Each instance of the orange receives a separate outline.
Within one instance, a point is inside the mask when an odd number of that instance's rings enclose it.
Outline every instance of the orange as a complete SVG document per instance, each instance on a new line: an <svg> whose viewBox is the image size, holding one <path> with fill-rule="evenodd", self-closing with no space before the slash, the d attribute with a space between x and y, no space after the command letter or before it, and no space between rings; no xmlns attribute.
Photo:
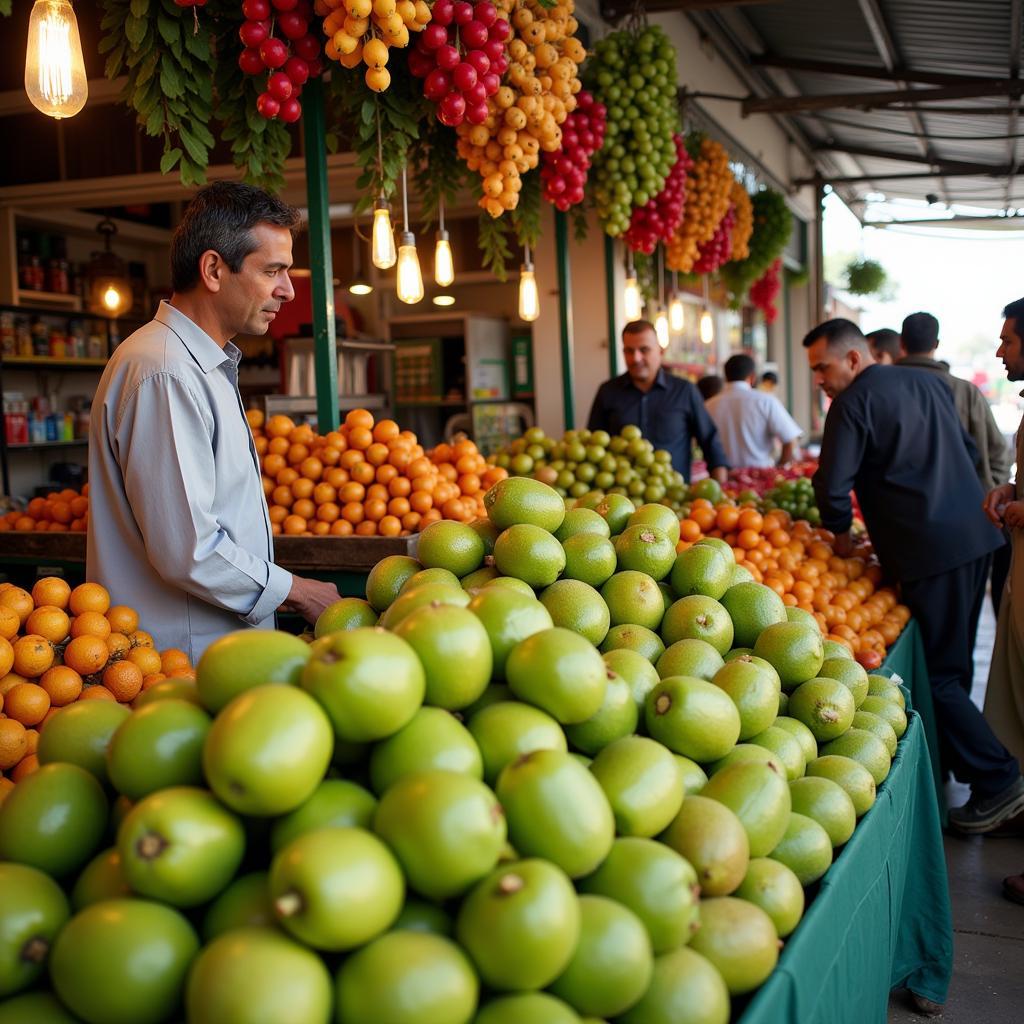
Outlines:
<svg viewBox="0 0 1024 1024"><path fill-rule="evenodd" d="M15 658L14 650L10 642L4 638L0 638L0 677L5 677L11 670L13 666Z"/></svg>
<svg viewBox="0 0 1024 1024"><path fill-rule="evenodd" d="M75 617L71 623L71 636L76 637L88 634L106 639L112 631L110 623L104 614L93 611L85 611Z"/></svg>
<svg viewBox="0 0 1024 1024"><path fill-rule="evenodd" d="M28 775L39 769L39 762L36 754L27 754L14 769L11 774L11 780L15 783L19 782Z"/></svg>
<svg viewBox="0 0 1024 1024"><path fill-rule="evenodd" d="M45 577L38 580L32 589L31 595L36 606L54 606L61 609L66 609L71 592L71 587L66 581L58 577Z"/></svg>
<svg viewBox="0 0 1024 1024"><path fill-rule="evenodd" d="M387 442L392 440L398 438L400 431L398 424L394 421L389 419L382 419L373 428L373 436L375 441L380 442Z"/></svg>
<svg viewBox="0 0 1024 1024"><path fill-rule="evenodd" d="M265 421L265 415L262 410L252 408L246 411L245 415L250 428L254 431L261 429Z"/></svg>
<svg viewBox="0 0 1024 1024"><path fill-rule="evenodd" d="M355 531L358 536L373 536L377 534L377 523L371 520L366 520L359 523Z"/></svg>
<svg viewBox="0 0 1024 1024"><path fill-rule="evenodd" d="M378 522L378 531L381 536L394 537L399 536L402 528L401 521L393 515L386 515Z"/></svg>
<svg viewBox="0 0 1024 1024"><path fill-rule="evenodd" d="M318 507L316 513L317 519L328 526L339 518L341 510L339 506L334 502L325 502Z"/></svg>
<svg viewBox="0 0 1024 1024"><path fill-rule="evenodd" d="M284 520L281 525L283 532L287 535L301 535L306 529L306 522L305 518L295 515L289 515Z"/></svg>
<svg viewBox="0 0 1024 1024"><path fill-rule="evenodd" d="M17 639L12 646L14 657L13 668L15 672L29 679L39 677L53 664L55 656L52 644L42 636L32 634L28 634Z"/></svg>
<svg viewBox="0 0 1024 1024"><path fill-rule="evenodd" d="M79 699L80 701L91 700L106 700L112 702L117 702L112 692L102 685L90 685L85 687Z"/></svg>
<svg viewBox="0 0 1024 1024"><path fill-rule="evenodd" d="M45 689L35 683L27 682L13 687L5 696L5 712L8 718L19 722L26 727L33 726L42 721L50 707L50 697Z"/></svg>
<svg viewBox="0 0 1024 1024"><path fill-rule="evenodd" d="M360 427L368 430L373 427L374 423L373 415L367 410L358 408L349 411L345 419L345 425L350 431L354 428Z"/></svg>
<svg viewBox="0 0 1024 1024"><path fill-rule="evenodd" d="M141 691L144 673L138 665L128 660L122 660L111 664L103 671L102 683L114 696L118 702L127 702L133 699Z"/></svg>
<svg viewBox="0 0 1024 1024"><path fill-rule="evenodd" d="M0 770L7 770L17 765L26 754L28 743L25 727L18 721L10 718L0 719Z"/></svg>
<svg viewBox="0 0 1024 1024"><path fill-rule="evenodd" d="M110 609L110 596L107 590L97 583L88 582L80 585L72 590L69 600L70 611L76 616L87 611L93 611L103 615Z"/></svg>
<svg viewBox="0 0 1024 1024"><path fill-rule="evenodd" d="M14 609L6 605L0 604L0 637L10 641L15 636L20 628L21 622L19 615Z"/></svg>
<svg viewBox="0 0 1024 1024"><path fill-rule="evenodd" d="M167 678L165 674L161 672L151 673L144 676L142 686L142 691L146 690Z"/></svg>
<svg viewBox="0 0 1024 1024"><path fill-rule="evenodd" d="M90 635L83 635L72 640L65 649L63 656L64 663L84 677L90 676L101 670L106 664L109 658L109 650L104 639Z"/></svg>
<svg viewBox="0 0 1024 1024"><path fill-rule="evenodd" d="M266 423L264 428L266 433L272 437L286 437L291 431L295 429L295 424L288 416L281 414L271 416Z"/></svg>
<svg viewBox="0 0 1024 1024"><path fill-rule="evenodd" d="M123 605L117 605L112 607L105 613L112 632L128 635L138 628L139 620L139 615L133 608Z"/></svg>
<svg viewBox="0 0 1024 1024"><path fill-rule="evenodd" d="M126 657L126 661L135 665L141 670L143 676L148 674L162 671L162 664L160 654L151 647L136 647L130 651Z"/></svg>
<svg viewBox="0 0 1024 1024"><path fill-rule="evenodd" d="M83 682L81 676L76 671L65 665L52 667L40 677L39 684L49 695L51 706L56 707L62 707L77 700L82 690Z"/></svg>
<svg viewBox="0 0 1024 1024"><path fill-rule="evenodd" d="M27 633L40 635L52 643L57 644L63 641L67 637L70 624L69 616L60 608L50 605L41 605L34 610L25 623L25 629Z"/></svg>
<svg viewBox="0 0 1024 1024"><path fill-rule="evenodd" d="M351 447L365 452L373 443L372 434L370 430L364 427L356 427L350 431L348 440Z"/></svg>
<svg viewBox="0 0 1024 1024"><path fill-rule="evenodd" d="M133 647L145 647L154 648L155 644L152 635L144 630L138 629L128 635Z"/></svg>
<svg viewBox="0 0 1024 1024"><path fill-rule="evenodd" d="M352 466L350 470L351 479L361 484L366 485L372 484L375 479L375 469L370 463L363 461Z"/></svg>
<svg viewBox="0 0 1024 1024"><path fill-rule="evenodd" d="M36 729L32 728L26 730L27 748L26 756L36 754L38 747L39 737L39 733Z"/></svg>
<svg viewBox="0 0 1024 1024"><path fill-rule="evenodd" d="M131 648L131 642L125 634L111 632L105 639L106 644L111 657L120 657L127 653Z"/></svg>
<svg viewBox="0 0 1024 1024"><path fill-rule="evenodd" d="M352 523L345 519L339 519L331 524L330 530L331 536L348 536L353 534L353 530Z"/></svg>
<svg viewBox="0 0 1024 1024"><path fill-rule="evenodd" d="M191 664L188 655L180 649L170 648L160 652L161 660L161 672L169 674L178 669L187 669L191 670Z"/></svg>
<svg viewBox="0 0 1024 1024"><path fill-rule="evenodd" d="M30 593L19 587L11 586L0 594L0 606L5 606L15 612L19 618L19 622L22 626L36 606Z"/></svg>

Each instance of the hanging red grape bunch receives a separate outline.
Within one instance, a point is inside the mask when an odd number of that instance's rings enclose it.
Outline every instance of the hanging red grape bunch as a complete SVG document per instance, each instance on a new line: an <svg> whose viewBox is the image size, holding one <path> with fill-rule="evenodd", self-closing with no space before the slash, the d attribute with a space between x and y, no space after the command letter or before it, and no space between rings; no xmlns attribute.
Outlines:
<svg viewBox="0 0 1024 1024"><path fill-rule="evenodd" d="M301 115L300 93L306 81L321 74L321 45L317 37L308 30L314 9L308 0L244 0L242 12L246 19L239 28L239 36L245 48L237 60L243 73L253 76L267 74L266 87L257 100L257 109L263 117L293 124Z"/></svg>
<svg viewBox="0 0 1024 1024"><path fill-rule="evenodd" d="M676 149L676 159L661 191L644 205L633 209L629 227L623 235L624 240L631 249L650 255L659 242L668 242L674 235L681 222L685 208L688 172L693 168L694 163L686 148L684 137L677 133L674 137Z"/></svg>
<svg viewBox="0 0 1024 1024"><path fill-rule="evenodd" d="M564 213L571 206L582 202L592 155L602 147L605 138L607 111L604 104L595 102L591 93L585 90L578 92L576 109L569 113L562 130L562 147L557 153L543 152L541 174L544 198Z"/></svg>
<svg viewBox="0 0 1024 1024"><path fill-rule="evenodd" d="M775 301L781 289L781 281L782 259L776 259L765 272L750 288L749 297L753 305L764 313L766 323L772 324L778 316L778 310L775 305Z"/></svg>

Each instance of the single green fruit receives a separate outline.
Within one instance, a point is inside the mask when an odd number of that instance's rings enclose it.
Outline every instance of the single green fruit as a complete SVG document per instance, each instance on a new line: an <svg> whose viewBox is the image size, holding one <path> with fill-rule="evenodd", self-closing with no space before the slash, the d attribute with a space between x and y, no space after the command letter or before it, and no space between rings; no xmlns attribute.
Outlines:
<svg viewBox="0 0 1024 1024"><path fill-rule="evenodd" d="M824 660L821 632L815 623L814 629L802 623L788 621L768 626L762 631L754 645L754 654L767 660L778 671L782 689L788 692L807 680L815 677Z"/></svg>
<svg viewBox="0 0 1024 1024"><path fill-rule="evenodd" d="M666 532L656 526L648 524L635 524L627 527L618 537L615 545L619 569L643 572L656 580L661 580L668 576L676 560L675 544Z"/></svg>
<svg viewBox="0 0 1024 1024"><path fill-rule="evenodd" d="M771 751L761 746L751 743L738 743L726 756L712 763L709 767L709 775L714 775L733 764L753 762L772 765L774 769L781 773L785 773L785 767L779 758Z"/></svg>
<svg viewBox="0 0 1024 1024"><path fill-rule="evenodd" d="M730 586L735 561L730 550L728 554L708 545L698 544L678 554L670 574L670 582L675 593L681 597L700 595L715 599L722 597Z"/></svg>
<svg viewBox="0 0 1024 1024"><path fill-rule="evenodd" d="M491 586L509 588L528 597L533 598L536 596L534 590L530 585L519 579L514 577L498 575L484 585L484 589Z"/></svg>
<svg viewBox="0 0 1024 1024"><path fill-rule="evenodd" d="M570 537L582 534L594 535L606 538L610 536L609 526L605 519L591 509L582 507L577 507L567 511L562 523L554 533L557 539L564 544Z"/></svg>
<svg viewBox="0 0 1024 1024"><path fill-rule="evenodd" d="M664 679L648 694L645 710L645 722L648 733L671 750L701 763L712 761L724 756L736 743L740 728L740 717L736 706L725 692L711 683L692 677L677 676Z"/></svg>
<svg viewBox="0 0 1024 1024"><path fill-rule="evenodd" d="M655 959L651 982L646 993L633 1008L620 1018L618 1024L728 1024L730 1017L730 1003L729 992L719 972L709 960L689 947L685 946L665 953Z"/></svg>
<svg viewBox="0 0 1024 1024"><path fill-rule="evenodd" d="M418 536L417 550L418 559L425 568L445 568L459 578L477 570L483 562L485 552L484 541L474 529L465 523L442 519L428 525Z"/></svg>
<svg viewBox="0 0 1024 1024"><path fill-rule="evenodd" d="M808 886L822 877L831 865L833 848L829 835L821 825L811 818L798 813L792 813L784 835L770 854L771 859L778 861L791 869L803 886Z"/></svg>
<svg viewBox="0 0 1024 1024"><path fill-rule="evenodd" d="M37 755L40 764L65 763L75 764L89 772L102 784L109 782L107 752L112 737L121 725L132 716L130 710L122 705L106 701L83 701L63 708L46 726L39 736Z"/></svg>
<svg viewBox="0 0 1024 1024"><path fill-rule="evenodd" d="M392 931L405 930L429 933L446 937L452 936L454 931L454 922L444 910L432 903L408 898L393 926Z"/></svg>
<svg viewBox="0 0 1024 1024"><path fill-rule="evenodd" d="M565 562L563 577L580 581L599 588L616 572L617 560L614 546L610 540L595 533L584 533L568 537L563 543Z"/></svg>
<svg viewBox="0 0 1024 1024"><path fill-rule="evenodd" d="M428 585L442 585L448 588L449 593L457 589L462 589L460 578L449 569L438 567L423 568L408 578L402 586L399 593L400 597ZM382 616L381 625L387 625Z"/></svg>
<svg viewBox="0 0 1024 1024"><path fill-rule="evenodd" d="M602 749L589 768L601 786L613 810L617 834L623 836L653 837L663 831L677 814L684 797L682 778L674 756L665 746L649 738L631 735L618 740Z"/></svg>
<svg viewBox="0 0 1024 1024"><path fill-rule="evenodd" d="M806 759L799 739L791 733L775 725L770 725L766 730L750 738L750 743L764 748L771 753L782 766L788 780L798 779L803 776L806 766Z"/></svg>
<svg viewBox="0 0 1024 1024"><path fill-rule="evenodd" d="M876 796L876 786L872 775L864 766L848 757L837 755L826 755L808 762L806 774L811 777L821 777L830 779L842 787L851 798L858 818L867 812L873 804Z"/></svg>
<svg viewBox="0 0 1024 1024"><path fill-rule="evenodd" d="M836 679L842 683L849 689L854 698L855 707L859 708L868 694L869 684L866 671L852 658L828 657L823 663L818 676Z"/></svg>
<svg viewBox="0 0 1024 1024"><path fill-rule="evenodd" d="M702 900L701 911L701 928L691 942L691 947L706 957L718 969L731 995L736 996L750 992L759 987L768 977L777 963L780 943L772 920L765 911L751 902L731 897Z"/></svg>
<svg viewBox="0 0 1024 1024"><path fill-rule="evenodd" d="M714 599L701 595L691 595L679 599L665 612L660 631L663 640L670 646L683 639L698 639L706 641L722 656L732 648L734 632L732 622L724 607Z"/></svg>
<svg viewBox="0 0 1024 1024"><path fill-rule="evenodd" d="M730 588L738 585L742 583L754 582L754 577L746 568L737 564L733 566L729 584Z"/></svg>
<svg viewBox="0 0 1024 1024"><path fill-rule="evenodd" d="M230 883L226 889L212 902L203 919L202 936L206 944L220 935L237 928L260 927L272 927L276 925L276 919L270 894L268 873L260 871L240 876Z"/></svg>
<svg viewBox="0 0 1024 1024"><path fill-rule="evenodd" d="M753 654L751 649L735 647L723 656L725 662L739 661L751 664L763 670L774 682L781 698L781 681L775 668L766 660Z"/></svg>
<svg viewBox="0 0 1024 1024"><path fill-rule="evenodd" d="M731 617L735 631L735 642L737 646L753 647L760 633L770 625L787 622L786 607L781 598L770 588L757 582L745 582L731 586L721 598L721 602Z"/></svg>
<svg viewBox="0 0 1024 1024"><path fill-rule="evenodd" d="M57 884L43 872L24 865L0 862L0 991L0 999L5 999L32 984L43 974L53 941L70 916L70 911L66 897Z"/></svg>
<svg viewBox="0 0 1024 1024"><path fill-rule="evenodd" d="M629 518L636 510L635 504L622 494L609 493L595 506L595 511L607 521L612 537L620 534L626 527Z"/></svg>
<svg viewBox="0 0 1024 1024"><path fill-rule="evenodd" d="M276 853L293 840L307 832L326 827L355 827L369 829L377 806L377 801L369 791L353 782L342 779L325 779L305 802L289 813L275 820L270 831L270 845L272 853Z"/></svg>
<svg viewBox="0 0 1024 1024"><path fill-rule="evenodd" d="M800 881L791 869L779 861L768 858L751 858L746 876L734 895L759 907L769 916L779 937L784 938L792 933L802 917L805 903L804 891Z"/></svg>
<svg viewBox="0 0 1024 1024"><path fill-rule="evenodd" d="M481 710L469 720L468 727L480 750L483 761L485 780L492 786L506 765L535 750L547 749L567 751L565 734L558 722L545 712L528 704L512 701L500 701Z"/></svg>
<svg viewBox="0 0 1024 1024"><path fill-rule="evenodd" d="M73 1013L87 1021L108 1024L159 1024L169 1018L179 1004L190 965L200 946L197 937L188 921L173 908L144 900L126 899L95 903L74 916L58 935L50 957L50 978L58 997Z"/></svg>
<svg viewBox="0 0 1024 1024"><path fill-rule="evenodd" d="M623 623L610 628L599 649L606 654L616 650L627 650L638 654L651 663L655 664L665 650L664 642L652 629L638 625Z"/></svg>
<svg viewBox="0 0 1024 1024"><path fill-rule="evenodd" d="M725 663L719 651L704 639L687 638L678 640L665 650L655 663L659 677L663 679L672 676L686 676L695 677L710 682L723 667Z"/></svg>
<svg viewBox="0 0 1024 1024"><path fill-rule="evenodd" d="M905 710L906 702L902 690L888 677L873 674L868 676L869 686L869 696L880 696L897 703L901 709Z"/></svg>
<svg viewBox="0 0 1024 1024"><path fill-rule="evenodd" d="M479 618L490 639L493 660L492 677L496 682L506 678L506 666L509 654L520 642L538 632L552 628L553 624L549 612L530 592L529 596L507 586L496 584L481 589L473 597L468 606L470 611Z"/></svg>
<svg viewBox="0 0 1024 1024"><path fill-rule="evenodd" d="M129 898L134 894L122 870L120 854L115 846L98 853L79 874L71 893L72 905L76 911L95 903L111 899Z"/></svg>
<svg viewBox="0 0 1024 1024"><path fill-rule="evenodd" d="M461 578L460 583L463 589L469 592L479 588L485 585L491 581L500 577L499 573L493 566L485 565L479 569Z"/></svg>
<svg viewBox="0 0 1024 1024"><path fill-rule="evenodd" d="M566 628L578 633L596 647L603 641L609 629L610 618L607 606L598 591L588 584L572 579L561 579L544 589L538 597L548 610L555 626Z"/></svg>
<svg viewBox="0 0 1024 1024"><path fill-rule="evenodd" d="M700 792L708 781L708 777L703 768L691 759L679 754L674 754L686 795L692 795Z"/></svg>
<svg viewBox="0 0 1024 1024"><path fill-rule="evenodd" d="M844 845L853 834L856 824L856 811L849 795L839 784L826 777L807 776L790 782L792 810L814 820L826 830L833 848Z"/></svg>
<svg viewBox="0 0 1024 1024"><path fill-rule="evenodd" d="M70 1013L51 992L33 992L0 1002L0 1024L82 1024L81 1020Z"/></svg>
<svg viewBox="0 0 1024 1024"><path fill-rule="evenodd" d="M485 557L493 553L493 545L500 531L487 517L474 519L469 525L480 536L484 543L485 549Z"/></svg>
<svg viewBox="0 0 1024 1024"><path fill-rule="evenodd" d="M625 648L616 648L603 653L603 659L608 668L626 681L638 710L642 710L648 693L659 683L659 676L653 665L642 655L636 651Z"/></svg>
<svg viewBox="0 0 1024 1024"><path fill-rule="evenodd" d="M801 722L780 712L772 727L780 728L792 735L800 745L804 757L805 765L817 757L817 742L809 728Z"/></svg>
<svg viewBox="0 0 1024 1024"><path fill-rule="evenodd" d="M696 872L702 896L722 896L730 894L738 887L746 873L750 856L749 841L742 823L732 810L718 801L697 794L685 798L679 811L660 839L687 860Z"/></svg>
<svg viewBox="0 0 1024 1024"><path fill-rule="evenodd" d="M473 1024L522 1024L528 1020L531 1024L583 1024L573 1009L561 1000L543 992L528 992L493 998L483 1005L473 1019Z"/></svg>
<svg viewBox="0 0 1024 1024"><path fill-rule="evenodd" d="M845 733L850 727L855 710L854 698L850 690L837 680L819 677L801 684L791 695L788 707L789 716L803 722L812 732L819 743L825 743Z"/></svg>
<svg viewBox="0 0 1024 1024"><path fill-rule="evenodd" d="M835 755L846 756L863 765L871 774L876 786L880 785L888 774L891 767L891 758L884 742L871 732L863 729L851 728L842 735L821 747L820 752L822 756Z"/></svg>
<svg viewBox="0 0 1024 1024"><path fill-rule="evenodd" d="M566 511L563 500L555 489L541 482L523 477L509 477L493 485L484 495L484 505L491 523L501 531L517 524L529 524L553 533L559 529L565 517Z"/></svg>
<svg viewBox="0 0 1024 1024"><path fill-rule="evenodd" d="M409 579L423 568L422 562L405 555L389 555L377 562L367 575L366 590L366 600L377 613L383 613L397 599L402 588Z"/></svg>
<svg viewBox="0 0 1024 1024"><path fill-rule="evenodd" d="M647 574L631 570L617 572L602 585L600 593L608 607L612 627L622 624L638 625L652 630L657 630L665 613L663 597L656 581Z"/></svg>
<svg viewBox="0 0 1024 1024"><path fill-rule="evenodd" d="M331 633L364 627L371 627L377 624L379 616L377 611L365 600L353 597L345 597L331 604L318 616L314 628L314 635L316 639ZM389 556L393 557L407 557L405 556Z"/></svg>
<svg viewBox="0 0 1024 1024"><path fill-rule="evenodd" d="M469 604L470 596L461 586L457 578L453 577L453 582L424 582L415 586L408 585L380 618L378 625L386 630L395 630L404 619L420 608L427 606L438 606L443 605L463 607ZM440 572L445 570L424 570L424 572Z"/></svg>
<svg viewBox="0 0 1024 1024"><path fill-rule="evenodd" d="M861 710L874 714L886 721L892 728L898 739L904 735L908 722L906 714L902 706L885 696L875 696L867 696L861 704Z"/></svg>
<svg viewBox="0 0 1024 1024"><path fill-rule="evenodd" d="M628 683L612 671L607 669L607 681L602 705L592 717L583 722L566 726L565 733L569 742L576 750L589 755L595 755L610 744L624 737L631 736L636 730L639 717L639 711Z"/></svg>
<svg viewBox="0 0 1024 1024"><path fill-rule="evenodd" d="M647 503L639 507L629 518L627 522L627 529L637 525L649 525L654 526L666 533L674 547L679 542L680 538L679 516L671 509L664 505L655 503Z"/></svg>
<svg viewBox="0 0 1024 1024"><path fill-rule="evenodd" d="M269 683L296 684L303 668L310 657L311 647L299 638L279 631L244 629L218 638L205 650L196 667L196 686L204 706L212 714L216 714L234 698L248 689Z"/></svg>
<svg viewBox="0 0 1024 1024"><path fill-rule="evenodd" d="M786 830L791 808L791 798L784 772L780 772L774 764L736 763L712 775L701 796L717 800L730 808L740 820L748 836L751 857L767 856L775 847Z"/></svg>
<svg viewBox="0 0 1024 1024"><path fill-rule="evenodd" d="M562 573L566 564L565 553L560 543L547 531L537 526L522 524L505 529L495 542L494 556L495 565L502 574L518 578L536 588L550 586Z"/></svg>
<svg viewBox="0 0 1024 1024"><path fill-rule="evenodd" d="M898 740L895 732L890 724L879 716L869 711L857 711L854 716L851 728L871 732L883 742L889 754L890 759L895 756Z"/></svg>
<svg viewBox="0 0 1024 1024"><path fill-rule="evenodd" d="M802 608L787 606L786 611L787 621L794 623L799 623L810 627L820 634L820 628L818 623L813 614Z"/></svg>
<svg viewBox="0 0 1024 1024"><path fill-rule="evenodd" d="M740 715L740 740L746 740L761 733L773 723L778 713L779 688L775 679L750 661L736 659L725 664L714 676L711 681L726 692L736 705Z"/></svg>
<svg viewBox="0 0 1024 1024"><path fill-rule="evenodd" d="M138 710L152 703L168 699L185 700L202 708L203 706L195 681L189 679L172 677L161 681L141 692L132 703L133 710Z"/></svg>

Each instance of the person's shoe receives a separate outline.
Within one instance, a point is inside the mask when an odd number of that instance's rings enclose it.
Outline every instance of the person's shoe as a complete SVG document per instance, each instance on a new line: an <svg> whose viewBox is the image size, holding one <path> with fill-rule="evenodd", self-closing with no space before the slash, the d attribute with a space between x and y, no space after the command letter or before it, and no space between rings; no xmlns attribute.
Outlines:
<svg viewBox="0 0 1024 1024"><path fill-rule="evenodd" d="M949 822L956 830L969 834L982 834L990 832L1007 820L1024 810L1024 776L1018 776L1015 782L1000 793L987 797L971 797L963 806L949 810Z"/></svg>
<svg viewBox="0 0 1024 1024"><path fill-rule="evenodd" d="M1020 905L1024 905L1024 873L1016 875L1009 876L1003 880L1002 887L1003 896L1007 899Z"/></svg>
<svg viewBox="0 0 1024 1024"><path fill-rule="evenodd" d="M919 1015L932 1018L941 1016L944 1011L944 1005L931 1000L914 992L910 992L911 1002L915 1013Z"/></svg>

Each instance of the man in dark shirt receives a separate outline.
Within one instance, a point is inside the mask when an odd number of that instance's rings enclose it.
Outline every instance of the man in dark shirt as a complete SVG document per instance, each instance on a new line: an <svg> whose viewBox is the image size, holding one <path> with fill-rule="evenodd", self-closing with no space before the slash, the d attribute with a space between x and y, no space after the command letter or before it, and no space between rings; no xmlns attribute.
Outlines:
<svg viewBox="0 0 1024 1024"><path fill-rule="evenodd" d="M635 425L656 447L669 450L673 466L689 483L691 442L696 439L704 455L711 476L721 483L725 483L728 466L715 426L705 409L701 396L694 384L666 372L661 366L661 350L653 325L644 319L626 324L623 333L623 348L627 372L604 383L599 389L590 412L588 428L592 430L602 429L615 435L626 425Z"/></svg>
<svg viewBox="0 0 1024 1024"><path fill-rule="evenodd" d="M1024 783L1018 763L994 735L969 695L972 672L970 625L983 598L990 554L1002 541L982 510L983 494L974 466L976 450L957 417L950 390L937 376L920 369L876 365L861 329L848 320L836 319L815 327L803 341L815 381L833 400L825 424L819 467L813 482L822 523L836 535L835 550L840 556L850 553L851 489L855 490L875 549L887 575L900 584L902 598L919 622L944 760L959 780L971 784L972 796L964 806L950 810L950 823L963 832L987 833L1024 808Z"/></svg>

